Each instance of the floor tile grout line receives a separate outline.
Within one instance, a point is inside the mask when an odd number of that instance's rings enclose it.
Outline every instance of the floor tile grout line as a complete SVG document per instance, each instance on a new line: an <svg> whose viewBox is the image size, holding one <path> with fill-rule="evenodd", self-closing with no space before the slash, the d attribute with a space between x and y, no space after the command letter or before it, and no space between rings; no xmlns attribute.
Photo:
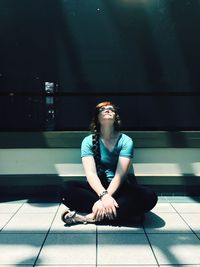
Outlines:
<svg viewBox="0 0 200 267"><path fill-rule="evenodd" d="M143 227L144 233L146 237L149 244L149 245L154 257L158 267L160 266L160 265L157 258L152 246L149 238L145 228L144 226L144 222L143 224Z"/></svg>
<svg viewBox="0 0 200 267"><path fill-rule="evenodd" d="M55 213L54 217L52 218L52 222L50 226L49 227L49 231L47 232L50 232L50 230L54 221L55 221L55 217L58 213L58 208L59 210L60 205L58 205L57 211L54 211ZM96 251L98 251L98 238L97 240L98 235L97 226L96 228L96 244L97 248L96 246ZM98 262L97 255L96 253L96 267L98 266ZM181 215L173 206L173 208L180 217ZM19 210L20 209L22 208L23 204L22 204L20 208L19 206L19 209L14 213L16 214ZM38 261L36 261L33 266L34 267L37 262ZM199 266L195 264L193 265L191 266ZM173 204L171 203L167 202L171 205ZM43 243L42 247L44 245ZM158 266L160 266L159 263ZM183 220L185 221L184 218ZM148 238L148 233L147 236ZM40 256L40 251L39 254ZM112 234L111 232L110 234ZM127 234L129 234L128 232ZM179 266L178 264L177 266ZM187 225L187 222L186 223ZM149 242L150 244L150 241Z"/></svg>
<svg viewBox="0 0 200 267"><path fill-rule="evenodd" d="M96 224L96 259L95 266L97 267L98 265L98 227Z"/></svg>
<svg viewBox="0 0 200 267"><path fill-rule="evenodd" d="M0 228L0 233L3 234L12 234L16 233L21 234L31 234L30 231L31 230L17 230L16 232L11 230L5 230L6 227L11 221L15 216L18 213L18 215L20 215L18 212L20 210L18 209L11 217L1 229ZM52 222L53 224L53 222L55 218L55 213L56 215L60 206L59 204L58 207L56 211L52 212L44 212L43 214L47 215L51 214L50 215L54 214L53 219L52 217ZM44 234L48 232L48 230L43 230L39 231L40 230L36 231L35 230L34 234L42 234L40 233ZM30 214L35 214L39 215L43 213L41 212L36 212L32 213L30 212L28 213L21 213L22 214L21 215ZM0 215L3 214L12 214L10 213L0 213ZM52 225L52 223L51 225L50 223L50 228Z"/></svg>
<svg viewBox="0 0 200 267"><path fill-rule="evenodd" d="M46 234L40 248L37 256L33 265L33 267L37 266L36 265L41 252L46 241L48 236L53 223L58 213L58 211L61 205L61 202L58 206L53 218L48 230L46 233Z"/></svg>
<svg viewBox="0 0 200 267"><path fill-rule="evenodd" d="M195 235L200 241L200 237L198 235L189 225L178 211L173 205L173 202L168 202L172 207L176 213L184 222L189 228L191 232L189 233L186 234ZM152 235L157 234L163 234L161 235L166 234L182 234L182 232L181 232L175 231L177 232L173 232L167 233L168 232L162 233L147 233L147 235L150 234ZM197 213L193 213L191 214L195 214Z"/></svg>
<svg viewBox="0 0 200 267"><path fill-rule="evenodd" d="M8 221L6 223L0 230L0 234L2 232L4 228L5 228L12 219L18 212L22 207L24 204L23 202L22 205L20 205L18 209L13 213L9 213L11 214L12 214L12 215Z"/></svg>
<svg viewBox="0 0 200 267"><path fill-rule="evenodd" d="M170 202L171 207L173 208L176 213L184 222L189 228L194 235L196 235L197 238L200 239L198 236L186 221L178 211L173 205L174 204Z"/></svg>
<svg viewBox="0 0 200 267"><path fill-rule="evenodd" d="M180 213L177 211L175 207L174 208L179 216L189 228L194 235L200 240L200 237L198 235L190 226Z"/></svg>

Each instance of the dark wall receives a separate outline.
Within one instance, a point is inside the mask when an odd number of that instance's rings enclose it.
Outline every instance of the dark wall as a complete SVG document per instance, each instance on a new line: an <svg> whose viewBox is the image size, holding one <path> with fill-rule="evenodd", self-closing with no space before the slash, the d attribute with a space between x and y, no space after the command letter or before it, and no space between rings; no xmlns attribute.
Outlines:
<svg viewBox="0 0 200 267"><path fill-rule="evenodd" d="M149 129L200 130L200 107L199 103L200 97L199 85L200 79L199 71L200 67L200 0L194 0L60 0L0 0L0 123L0 130L44 130L87 129L93 107L97 102L107 99L113 100L120 108L124 129ZM51 81L57 84L52 105L47 105L47 100L44 95L44 81ZM54 116L49 119L49 110L54 111Z"/></svg>

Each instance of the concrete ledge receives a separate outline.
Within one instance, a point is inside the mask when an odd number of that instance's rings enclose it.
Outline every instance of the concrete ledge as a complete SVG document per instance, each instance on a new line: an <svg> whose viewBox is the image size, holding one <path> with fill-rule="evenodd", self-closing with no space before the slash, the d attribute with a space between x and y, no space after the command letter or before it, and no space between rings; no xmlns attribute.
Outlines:
<svg viewBox="0 0 200 267"><path fill-rule="evenodd" d="M80 148L41 148L24 149L0 149L0 175L20 175L39 174L43 175L50 174L61 176L84 176L84 172L80 156ZM182 176L186 175L200 176L200 148L135 148L135 156L133 160L133 164L136 176Z"/></svg>
<svg viewBox="0 0 200 267"><path fill-rule="evenodd" d="M85 176L81 162L80 153L80 145L82 140L89 132L65 132L9 133L0 133L0 185L1 189L6 191L9 187L21 191L20 187L25 190L38 187L47 190L48 187L54 188L59 186L63 180L70 179L83 179ZM177 192L194 192L200 194L200 132L138 132L125 132L132 137L135 143L135 155L133 163L135 174L139 183L150 186L161 192L167 192L173 194Z"/></svg>
<svg viewBox="0 0 200 267"><path fill-rule="evenodd" d="M56 131L52 132L0 132L0 148L79 148L82 140L85 136L90 133L87 131ZM136 148L145 148L160 147L164 148L170 147L189 148L200 148L200 131L123 131L126 133L134 140Z"/></svg>

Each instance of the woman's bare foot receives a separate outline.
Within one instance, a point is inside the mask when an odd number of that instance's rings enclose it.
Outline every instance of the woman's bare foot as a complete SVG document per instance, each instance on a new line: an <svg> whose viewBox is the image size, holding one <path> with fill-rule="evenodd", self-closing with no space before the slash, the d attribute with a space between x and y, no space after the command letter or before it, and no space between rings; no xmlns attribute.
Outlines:
<svg viewBox="0 0 200 267"><path fill-rule="evenodd" d="M94 214L92 213L85 215L86 221L89 222L95 222L96 220L94 218Z"/></svg>

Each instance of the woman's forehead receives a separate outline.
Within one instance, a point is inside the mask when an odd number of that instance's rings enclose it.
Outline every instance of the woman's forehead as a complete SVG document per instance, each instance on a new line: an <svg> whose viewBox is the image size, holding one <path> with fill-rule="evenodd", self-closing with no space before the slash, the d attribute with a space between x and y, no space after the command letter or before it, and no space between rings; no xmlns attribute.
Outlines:
<svg viewBox="0 0 200 267"><path fill-rule="evenodd" d="M111 107L113 108L113 106L112 105L104 105L99 108L105 107L109 107L107 108Z"/></svg>

